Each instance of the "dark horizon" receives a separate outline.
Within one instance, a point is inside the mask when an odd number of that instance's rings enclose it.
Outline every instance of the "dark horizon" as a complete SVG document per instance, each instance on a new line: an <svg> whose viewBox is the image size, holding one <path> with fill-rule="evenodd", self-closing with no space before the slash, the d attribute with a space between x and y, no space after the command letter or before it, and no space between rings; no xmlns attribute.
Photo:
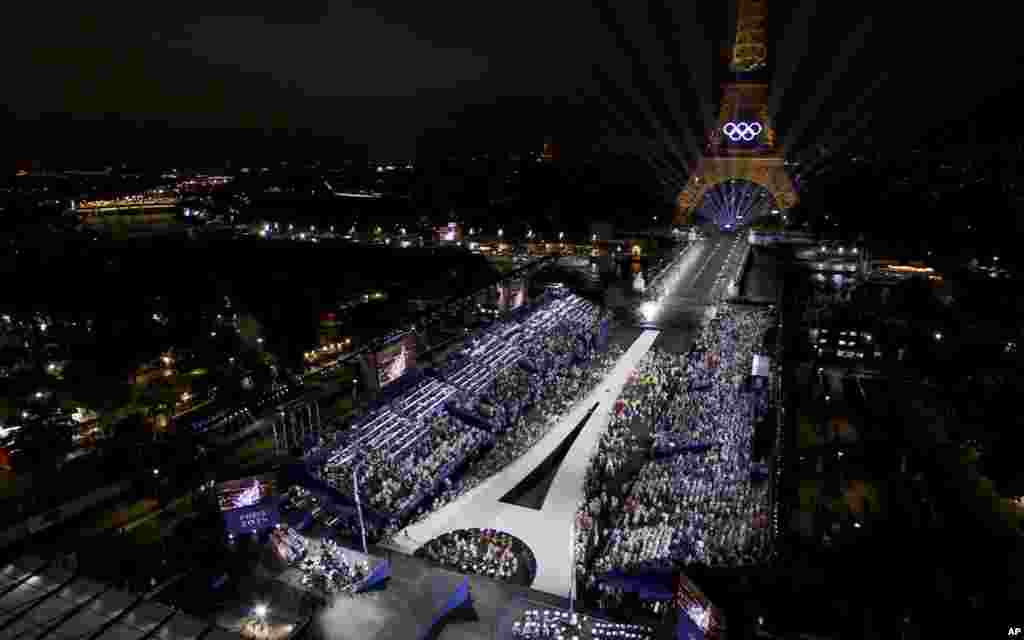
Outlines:
<svg viewBox="0 0 1024 640"><path fill-rule="evenodd" d="M613 144L623 136L642 138L689 155L702 143L706 122L716 103L718 83L728 78L722 59L730 40L735 2L617 6L606 0L594 5L575 2L488 8L462 2L444 14L385 1L373 10L315 2L289 4L246 3L212 16L198 3L184 2L155 22L125 2L90 8L87 16L74 9L56 26L42 8L22 4L13 9L0 45L11 65L4 89L5 125L22 146L75 146L74 134L48 135L48 128L61 121L146 122L145 132L197 131L197 147L205 132L236 129L261 136L268 131L304 132L297 136L367 146L370 159L413 158L417 140L425 131L442 131L454 137L508 139L579 132L599 144ZM813 0L772 4L770 70L777 101L775 122L790 150L867 142L880 149L894 149L932 137L1011 85L1018 72L1011 24L987 13L905 12L886 4L825 7ZM131 148L136 140L106 140L104 145Z"/></svg>

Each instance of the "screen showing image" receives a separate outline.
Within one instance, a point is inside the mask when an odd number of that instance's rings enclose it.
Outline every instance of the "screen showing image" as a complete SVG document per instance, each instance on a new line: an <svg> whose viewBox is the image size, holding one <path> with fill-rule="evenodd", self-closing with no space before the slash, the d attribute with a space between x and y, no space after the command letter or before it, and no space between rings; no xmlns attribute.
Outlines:
<svg viewBox="0 0 1024 640"><path fill-rule="evenodd" d="M412 334L408 334L377 352L375 358L379 386L382 388L401 377L406 371L416 367L416 337Z"/></svg>
<svg viewBox="0 0 1024 640"><path fill-rule="evenodd" d="M275 482L273 478L263 476L243 479L221 483L217 488L218 503L222 512L253 506L262 502L275 494Z"/></svg>
<svg viewBox="0 0 1024 640"><path fill-rule="evenodd" d="M721 615L699 588L684 575L680 574L679 589L677 595L677 603L681 614L685 614L706 637L711 639L719 637L724 626Z"/></svg>
<svg viewBox="0 0 1024 640"><path fill-rule="evenodd" d="M507 297L509 309L517 309L525 303L526 297L526 288L524 280L514 280L509 287Z"/></svg>

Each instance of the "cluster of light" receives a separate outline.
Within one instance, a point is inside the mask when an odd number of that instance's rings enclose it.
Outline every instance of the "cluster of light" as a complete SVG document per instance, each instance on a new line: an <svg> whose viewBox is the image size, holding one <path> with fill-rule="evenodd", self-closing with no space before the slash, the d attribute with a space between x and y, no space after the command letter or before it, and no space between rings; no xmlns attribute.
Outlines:
<svg viewBox="0 0 1024 640"><path fill-rule="evenodd" d="M770 211L776 204L770 192L762 186L745 180L726 180L715 185L706 192L700 204L701 217L713 221L724 228L729 229L745 220L752 220Z"/></svg>
<svg viewBox="0 0 1024 640"><path fill-rule="evenodd" d="M351 198L379 199L383 197L383 193L364 191L358 191L354 192L335 192L336 196Z"/></svg>
<svg viewBox="0 0 1024 640"><path fill-rule="evenodd" d="M749 142L753 141L756 137L762 133L763 129L762 125L757 122L747 123L749 122L728 122L723 126L722 131L728 138L734 142L738 142L742 141Z"/></svg>
<svg viewBox="0 0 1024 640"><path fill-rule="evenodd" d="M910 273L934 273L934 269L930 267L917 267L906 265L890 265L882 268L885 269L883 270Z"/></svg>
<svg viewBox="0 0 1024 640"><path fill-rule="evenodd" d="M79 201L78 206L81 209L97 209L127 207L144 206L173 206L178 203L176 197L161 196L133 195L115 199Z"/></svg>

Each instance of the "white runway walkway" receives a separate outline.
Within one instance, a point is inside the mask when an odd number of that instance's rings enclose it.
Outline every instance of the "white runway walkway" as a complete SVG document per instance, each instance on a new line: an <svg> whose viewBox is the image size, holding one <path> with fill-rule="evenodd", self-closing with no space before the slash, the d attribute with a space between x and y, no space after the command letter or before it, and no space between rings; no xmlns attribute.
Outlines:
<svg viewBox="0 0 1024 640"><path fill-rule="evenodd" d="M649 330L643 332L627 350L601 384L577 403L547 435L522 457L502 471L420 522L407 528L395 538L391 548L410 554L430 540L451 531L469 528L493 528L518 537L534 552L537 562L537 575L532 588L558 596L568 597L573 569L571 555L571 529L576 509L583 497L583 486L588 462L610 420L610 412L630 374L655 341L659 331ZM583 428L554 477L542 509L536 510L500 502L500 498L510 491L547 457L588 413L596 402L600 405Z"/></svg>

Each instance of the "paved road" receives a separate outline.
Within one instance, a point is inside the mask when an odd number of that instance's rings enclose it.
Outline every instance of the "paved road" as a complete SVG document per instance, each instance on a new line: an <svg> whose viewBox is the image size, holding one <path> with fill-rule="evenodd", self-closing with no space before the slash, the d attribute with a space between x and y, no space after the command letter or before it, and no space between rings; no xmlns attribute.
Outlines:
<svg viewBox="0 0 1024 640"><path fill-rule="evenodd" d="M689 349L699 331L704 315L717 296L726 293L729 284L736 276L742 267L746 246L745 239L735 234L712 235L693 244L680 265L682 272L675 288L662 303L660 309L652 324L661 332L656 347L672 352L683 353Z"/></svg>

